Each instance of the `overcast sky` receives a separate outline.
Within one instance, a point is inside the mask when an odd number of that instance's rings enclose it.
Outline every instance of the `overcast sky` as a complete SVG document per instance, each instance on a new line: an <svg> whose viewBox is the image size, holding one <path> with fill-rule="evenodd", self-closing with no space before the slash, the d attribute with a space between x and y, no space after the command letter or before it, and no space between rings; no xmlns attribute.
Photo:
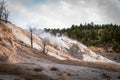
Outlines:
<svg viewBox="0 0 120 80"><path fill-rule="evenodd" d="M6 0L8 6L6 7L9 9L10 13L10 21L20 27L25 28L27 28L29 24L30 25L34 27L45 28L64 28L71 27L72 23L73 24L79 25L81 23L85 24L84 23L86 22L87 23L93 22L97 24L108 24L106 23L120 24L120 0Z"/></svg>

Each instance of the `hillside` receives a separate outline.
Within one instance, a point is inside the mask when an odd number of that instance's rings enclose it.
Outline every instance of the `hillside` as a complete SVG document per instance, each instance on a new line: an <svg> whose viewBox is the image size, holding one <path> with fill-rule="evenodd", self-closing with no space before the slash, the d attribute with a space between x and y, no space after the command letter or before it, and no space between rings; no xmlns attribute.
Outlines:
<svg viewBox="0 0 120 80"><path fill-rule="evenodd" d="M59 33L61 35L63 34L68 36L73 39L77 39L76 40L81 42L88 46L92 46L101 47L105 49L105 51L109 52L113 52L120 53L120 25L114 24L110 23L112 24L94 24L92 21L91 23L87 23L78 25L73 25L70 27L69 25L69 28L57 29L49 29L45 28L46 31L51 33L55 35Z"/></svg>
<svg viewBox="0 0 120 80"><path fill-rule="evenodd" d="M11 23L6 23L3 21L1 21L0 26L0 79L7 80L17 80L17 78L21 79L30 80L51 80L55 79L60 80L99 80L112 79L119 80L120 76L119 71L120 73L120 63L115 62L95 53L90 50L85 46L83 44L64 36L61 37L52 35L43 31L35 30L34 29L33 42L33 48L31 48L30 43L30 33L25 30L22 29ZM49 39L49 45L46 45L46 48L48 51L47 55L42 53L43 47L43 42L46 37L48 41ZM86 74L88 74L87 76L86 78Z"/></svg>

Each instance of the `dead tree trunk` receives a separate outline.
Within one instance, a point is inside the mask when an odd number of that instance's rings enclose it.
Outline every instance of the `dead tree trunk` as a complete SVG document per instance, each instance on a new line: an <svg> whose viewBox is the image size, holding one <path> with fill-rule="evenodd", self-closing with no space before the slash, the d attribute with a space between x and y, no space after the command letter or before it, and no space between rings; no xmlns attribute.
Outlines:
<svg viewBox="0 0 120 80"><path fill-rule="evenodd" d="M8 21L9 11L7 10L5 10L5 15L4 13L5 19L6 24Z"/></svg>
<svg viewBox="0 0 120 80"><path fill-rule="evenodd" d="M44 38L43 41L43 54L47 54L48 52L47 48L46 50L46 45L49 45L49 40L46 38Z"/></svg>
<svg viewBox="0 0 120 80"><path fill-rule="evenodd" d="M0 20L2 20L3 15L3 11L5 7L4 5L5 5L4 1L0 2Z"/></svg>
<svg viewBox="0 0 120 80"><path fill-rule="evenodd" d="M43 54L45 54L45 50L46 46L47 45L43 44Z"/></svg>
<svg viewBox="0 0 120 80"><path fill-rule="evenodd" d="M33 31L31 27L30 30L30 36L31 44L31 48L33 48Z"/></svg>

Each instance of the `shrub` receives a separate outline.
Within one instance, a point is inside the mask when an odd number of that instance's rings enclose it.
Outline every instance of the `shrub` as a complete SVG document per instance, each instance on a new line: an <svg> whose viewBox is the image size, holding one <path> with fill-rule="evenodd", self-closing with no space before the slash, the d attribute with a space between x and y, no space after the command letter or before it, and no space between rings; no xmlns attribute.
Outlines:
<svg viewBox="0 0 120 80"><path fill-rule="evenodd" d="M68 80L68 74L65 72L60 74L60 79L58 80Z"/></svg>
<svg viewBox="0 0 120 80"><path fill-rule="evenodd" d="M113 78L106 73L102 73L102 75L100 75L104 78L111 79Z"/></svg>
<svg viewBox="0 0 120 80"><path fill-rule="evenodd" d="M119 53L120 51L120 44L119 44L115 42L114 42L112 46L112 48L114 51Z"/></svg>
<svg viewBox="0 0 120 80"><path fill-rule="evenodd" d="M54 71L59 71L59 69L55 67L53 67L49 70Z"/></svg>
<svg viewBox="0 0 120 80"><path fill-rule="evenodd" d="M120 75L116 78L120 79Z"/></svg>
<svg viewBox="0 0 120 80"><path fill-rule="evenodd" d="M40 72L44 70L41 66L40 68L38 67L33 69L33 70L37 72Z"/></svg>

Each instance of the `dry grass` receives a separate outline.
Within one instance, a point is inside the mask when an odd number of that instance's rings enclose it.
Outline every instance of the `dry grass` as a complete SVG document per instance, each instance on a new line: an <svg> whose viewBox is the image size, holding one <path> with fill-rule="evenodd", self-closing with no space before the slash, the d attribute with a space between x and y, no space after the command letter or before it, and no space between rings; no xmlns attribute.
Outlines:
<svg viewBox="0 0 120 80"><path fill-rule="evenodd" d="M33 75L25 76L25 80L53 80L53 79L47 76L48 75L40 74L37 74Z"/></svg>
<svg viewBox="0 0 120 80"><path fill-rule="evenodd" d="M98 68L111 70L120 72L120 65L109 63L96 62L84 62L86 63L85 66L93 67Z"/></svg>
<svg viewBox="0 0 120 80"><path fill-rule="evenodd" d="M88 48L93 51L97 51L104 52L106 50L102 47L101 47L89 46Z"/></svg>
<svg viewBox="0 0 120 80"><path fill-rule="evenodd" d="M120 72L120 65L110 63L96 62L80 61L73 61L68 60L64 61L57 61L57 63L62 64L72 65L79 66L91 67L95 68L104 69L115 71Z"/></svg>
<svg viewBox="0 0 120 80"><path fill-rule="evenodd" d="M2 63L0 63L0 71L1 73L5 73L9 75L15 75L19 77L15 79L17 80L22 79L22 78L26 80L53 80L53 79L44 74L34 74L27 72L20 67L14 64Z"/></svg>
<svg viewBox="0 0 120 80"><path fill-rule="evenodd" d="M0 72L6 73L9 74L20 75L22 70L21 69L21 68L13 64L5 63L0 63Z"/></svg>

